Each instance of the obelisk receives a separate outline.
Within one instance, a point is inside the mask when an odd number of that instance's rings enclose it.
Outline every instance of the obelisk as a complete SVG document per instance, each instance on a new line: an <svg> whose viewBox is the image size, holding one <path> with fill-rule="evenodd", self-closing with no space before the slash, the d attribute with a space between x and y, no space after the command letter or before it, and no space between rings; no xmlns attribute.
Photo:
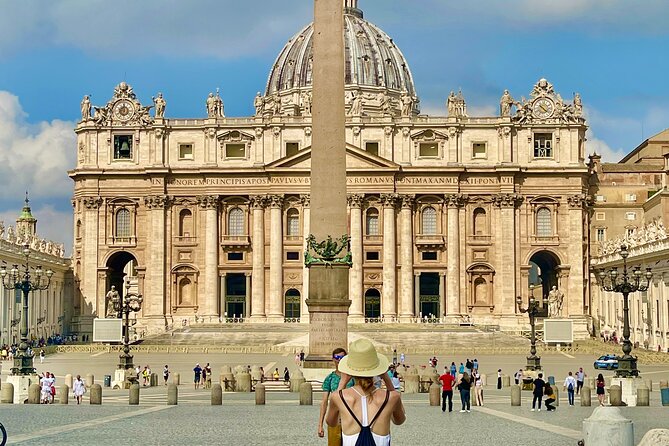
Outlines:
<svg viewBox="0 0 669 446"><path fill-rule="evenodd" d="M307 247L310 256L305 256L305 262L310 269L309 278L309 295L306 302L310 315L309 348L306 366L312 368L330 367L332 349L339 347L347 348L348 336L347 320L350 303L348 289L350 261L346 240L348 236L347 213L345 117L344 5L342 0L314 0L313 81L311 175L310 197L311 203L310 230L314 242ZM326 242L331 237L331 249L323 255L323 243L319 253L313 249L315 244ZM346 246L335 254L342 244Z"/></svg>

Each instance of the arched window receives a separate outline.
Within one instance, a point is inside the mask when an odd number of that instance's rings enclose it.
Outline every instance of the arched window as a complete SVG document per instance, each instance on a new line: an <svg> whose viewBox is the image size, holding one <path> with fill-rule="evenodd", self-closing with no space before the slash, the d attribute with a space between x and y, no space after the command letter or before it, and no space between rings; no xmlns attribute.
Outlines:
<svg viewBox="0 0 669 446"><path fill-rule="evenodd" d="M381 316L380 307L380 293L377 289L371 288L365 293L365 303L364 301L365 309L365 318L378 318Z"/></svg>
<svg viewBox="0 0 669 446"><path fill-rule="evenodd" d="M288 289L285 294L285 318L295 319L300 317L300 292L295 289Z"/></svg>
<svg viewBox="0 0 669 446"><path fill-rule="evenodd" d="M292 208L287 211L287 224L286 228L288 236L296 236L300 234L300 230L299 226L300 220L299 216L299 212L296 208Z"/></svg>
<svg viewBox="0 0 669 446"><path fill-rule="evenodd" d="M552 230L551 211L545 207L540 207L536 212L536 237L548 237L552 236Z"/></svg>
<svg viewBox="0 0 669 446"><path fill-rule="evenodd" d="M184 237L191 237L193 233L193 217L191 211L188 209L182 209L179 215L179 236Z"/></svg>
<svg viewBox="0 0 669 446"><path fill-rule="evenodd" d="M422 214L422 234L427 235L437 235L437 211L432 207L430 206L423 209Z"/></svg>
<svg viewBox="0 0 669 446"><path fill-rule="evenodd" d="M369 208L366 214L366 231L367 235L379 235L379 211L375 208Z"/></svg>
<svg viewBox="0 0 669 446"><path fill-rule="evenodd" d="M82 233L81 228L82 230L82 224L81 220L77 220L76 227L76 238L80 238L82 237Z"/></svg>
<svg viewBox="0 0 669 446"><path fill-rule="evenodd" d="M228 235L244 235L244 212L242 209L235 207L229 211L228 216Z"/></svg>
<svg viewBox="0 0 669 446"><path fill-rule="evenodd" d="M115 230L115 237L124 238L131 237L131 223L130 212L127 208L122 208L117 211L116 215Z"/></svg>
<svg viewBox="0 0 669 446"><path fill-rule="evenodd" d="M477 208L474 212L474 220L473 235L485 235L488 233L486 217L486 211L482 208Z"/></svg>

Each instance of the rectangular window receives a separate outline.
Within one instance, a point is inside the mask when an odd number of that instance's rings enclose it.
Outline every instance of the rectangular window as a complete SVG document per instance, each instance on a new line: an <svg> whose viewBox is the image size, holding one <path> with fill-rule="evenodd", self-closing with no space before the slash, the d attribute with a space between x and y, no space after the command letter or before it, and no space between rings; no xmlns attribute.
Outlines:
<svg viewBox="0 0 669 446"><path fill-rule="evenodd" d="M300 259L300 255L298 251L290 251L286 252L286 260L291 261L299 261Z"/></svg>
<svg viewBox="0 0 669 446"><path fill-rule="evenodd" d="M132 159L132 155L133 141L132 135L114 135L113 144L114 142L114 160L128 160Z"/></svg>
<svg viewBox="0 0 669 446"><path fill-rule="evenodd" d="M365 146L365 150L369 153L378 156L379 152L379 143L377 142L366 142Z"/></svg>
<svg viewBox="0 0 669 446"><path fill-rule="evenodd" d="M245 154L246 144L225 144L225 154L226 158L230 158L234 159L245 158Z"/></svg>
<svg viewBox="0 0 669 446"><path fill-rule="evenodd" d="M365 256L366 261L379 261L380 257L380 253L377 251L369 251L367 252L366 253L366 258Z"/></svg>
<svg viewBox="0 0 669 446"><path fill-rule="evenodd" d="M534 133L534 158L553 158L552 145L552 141L553 135L550 133Z"/></svg>
<svg viewBox="0 0 669 446"><path fill-rule="evenodd" d="M420 157L438 157L439 153L438 146L438 142L432 142L430 143L421 143L419 146L419 153Z"/></svg>
<svg viewBox="0 0 669 446"><path fill-rule="evenodd" d="M602 195L596 195L596 201L599 202L606 202L606 197Z"/></svg>
<svg viewBox="0 0 669 446"><path fill-rule="evenodd" d="M605 229L603 228L598 228L596 234L596 238L598 242L602 242L605 241Z"/></svg>
<svg viewBox="0 0 669 446"><path fill-rule="evenodd" d="M625 194L625 201L628 202L636 202L637 198L636 194Z"/></svg>
<svg viewBox="0 0 669 446"><path fill-rule="evenodd" d="M422 260L425 261L434 261L438 260L438 257L437 252L429 251L427 251L422 253Z"/></svg>
<svg viewBox="0 0 669 446"><path fill-rule="evenodd" d="M636 218L636 213L634 212L628 212L624 215L626 215L626 220L634 221Z"/></svg>
<svg viewBox="0 0 669 446"><path fill-rule="evenodd" d="M627 227L626 232L627 237L632 237L634 234L635 229L633 228L628 228Z"/></svg>
<svg viewBox="0 0 669 446"><path fill-rule="evenodd" d="M599 221L604 221L605 219L605 213L603 212L597 212L596 215L596 220Z"/></svg>
<svg viewBox="0 0 669 446"><path fill-rule="evenodd" d="M487 154L486 143L473 143L472 152L472 158L475 159L483 159L487 158Z"/></svg>
<svg viewBox="0 0 669 446"><path fill-rule="evenodd" d="M243 253L241 252L229 252L227 255L228 262L229 261L242 261L244 260Z"/></svg>
<svg viewBox="0 0 669 446"><path fill-rule="evenodd" d="M193 145L191 144L179 144L179 159L182 160L193 160Z"/></svg>
<svg viewBox="0 0 669 446"><path fill-rule="evenodd" d="M286 145L286 156L292 156L298 153L299 149L299 143L297 142L287 142Z"/></svg>

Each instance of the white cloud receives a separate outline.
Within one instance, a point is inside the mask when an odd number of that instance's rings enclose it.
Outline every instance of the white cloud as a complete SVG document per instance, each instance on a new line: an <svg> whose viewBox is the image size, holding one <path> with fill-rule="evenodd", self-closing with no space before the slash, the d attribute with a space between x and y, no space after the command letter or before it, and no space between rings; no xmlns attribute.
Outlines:
<svg viewBox="0 0 669 446"><path fill-rule="evenodd" d="M73 226L72 221L73 219L71 211L59 211L50 205L36 207L31 207L32 215L38 220L37 225L37 234L41 238L64 244L66 255L72 254L73 238ZM0 211L0 221L4 222L5 227L11 226L15 226L16 220L20 214L20 209L4 209Z"/></svg>

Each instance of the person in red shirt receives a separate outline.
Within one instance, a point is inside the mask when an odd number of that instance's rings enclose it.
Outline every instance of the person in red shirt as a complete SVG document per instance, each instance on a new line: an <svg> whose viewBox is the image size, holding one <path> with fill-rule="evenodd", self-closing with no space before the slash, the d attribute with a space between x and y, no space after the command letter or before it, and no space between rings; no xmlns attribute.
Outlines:
<svg viewBox="0 0 669 446"><path fill-rule="evenodd" d="M449 371L445 370L444 374L439 377L439 380L442 384L442 412L446 412L446 401L448 398L448 406L449 412L453 412L452 411L453 386L456 381Z"/></svg>

